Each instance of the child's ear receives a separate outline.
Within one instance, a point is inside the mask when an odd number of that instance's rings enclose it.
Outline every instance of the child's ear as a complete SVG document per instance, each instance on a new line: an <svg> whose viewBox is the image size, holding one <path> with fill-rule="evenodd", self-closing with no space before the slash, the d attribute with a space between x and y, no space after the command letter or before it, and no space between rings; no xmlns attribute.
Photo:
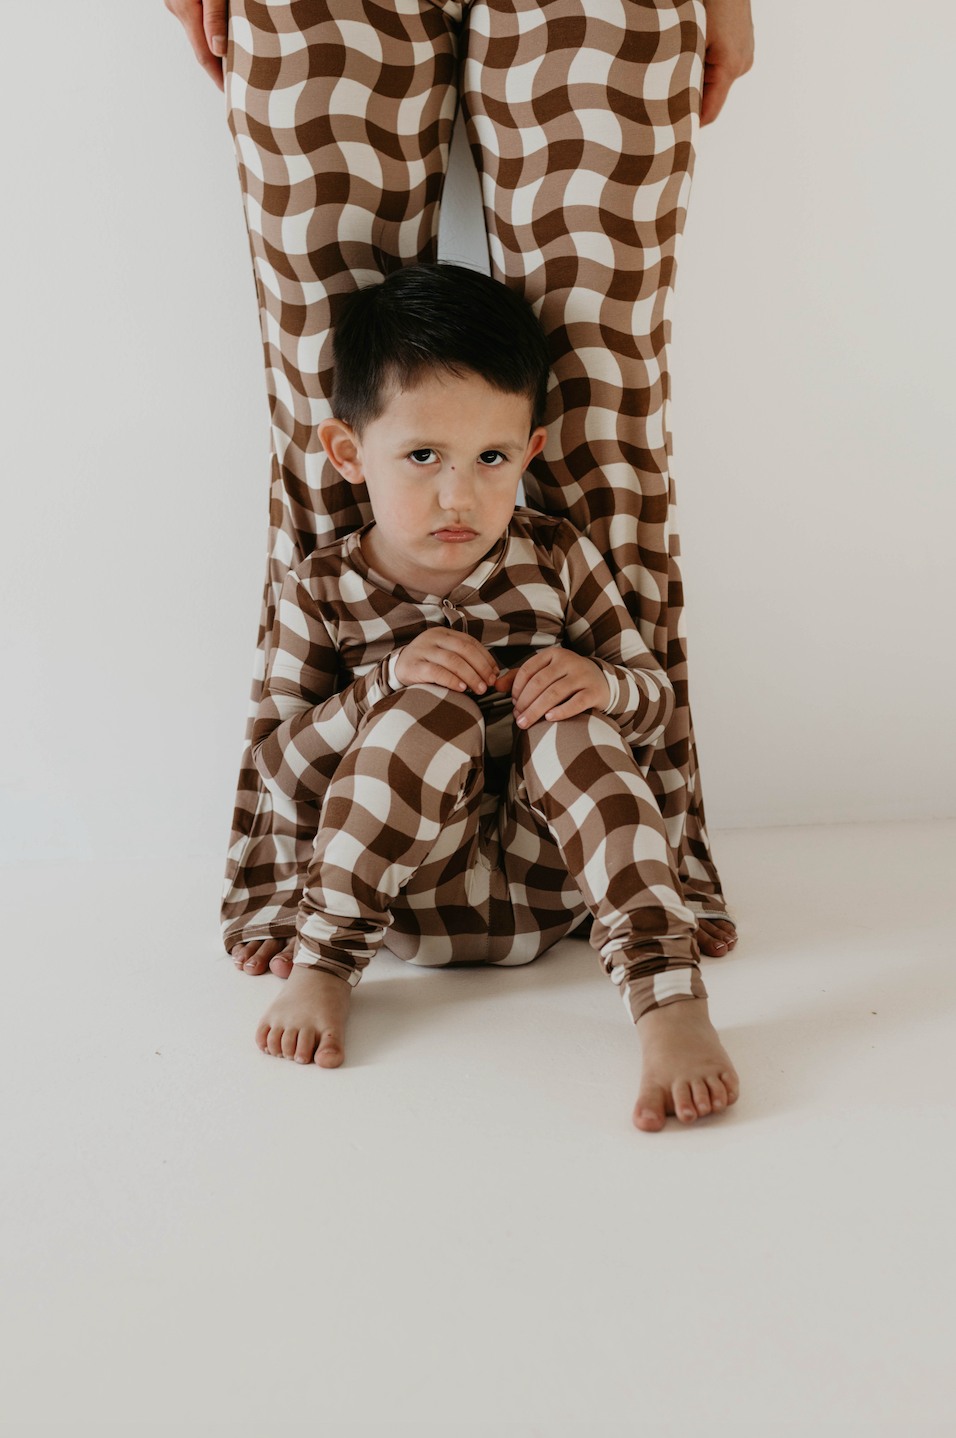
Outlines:
<svg viewBox="0 0 956 1438"><path fill-rule="evenodd" d="M334 418L329 418L320 422L317 428L318 437L329 459L338 472L351 483L359 483L363 481L364 475L358 440L352 428L344 422Z"/></svg>
<svg viewBox="0 0 956 1438"><path fill-rule="evenodd" d="M522 472L526 469L531 460L539 454L544 447L548 433L544 426L540 426L532 431L522 467Z"/></svg>

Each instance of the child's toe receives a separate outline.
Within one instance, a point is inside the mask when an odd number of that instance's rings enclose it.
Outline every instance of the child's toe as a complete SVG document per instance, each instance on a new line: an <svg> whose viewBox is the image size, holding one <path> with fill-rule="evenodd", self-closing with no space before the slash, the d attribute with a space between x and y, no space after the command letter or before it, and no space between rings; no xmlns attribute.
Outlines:
<svg viewBox="0 0 956 1438"><path fill-rule="evenodd" d="M294 1054L295 1061L299 1063L311 1063L318 1041L318 1036L314 1028L305 1025L299 1032Z"/></svg>
<svg viewBox="0 0 956 1438"><path fill-rule="evenodd" d="M658 1131L663 1128L666 1120L666 1091L658 1084L650 1082L641 1087L632 1117L634 1125L642 1131Z"/></svg>
<svg viewBox="0 0 956 1438"><path fill-rule="evenodd" d="M680 1081L674 1084L673 1094L675 1114L681 1122L687 1123L695 1121L698 1115L693 1099L690 1084L685 1081Z"/></svg>
<svg viewBox="0 0 956 1438"><path fill-rule="evenodd" d="M315 1063L323 1067L336 1067L341 1065L344 1055L340 1040L336 1032L326 1032L322 1037L321 1042L315 1056Z"/></svg>
<svg viewBox="0 0 956 1438"><path fill-rule="evenodd" d="M272 973L281 978L287 978L293 969L292 948L290 943L279 953L272 957L269 963L269 967Z"/></svg>
<svg viewBox="0 0 956 1438"><path fill-rule="evenodd" d="M728 1105L728 1097L726 1089L722 1081L716 1077L708 1077L708 1083L711 1095L712 1110L716 1113L722 1111Z"/></svg>
<svg viewBox="0 0 956 1438"><path fill-rule="evenodd" d="M706 1079L696 1079L692 1081L691 1088L692 1097L698 1114L702 1116L710 1113L712 1109L711 1095Z"/></svg>

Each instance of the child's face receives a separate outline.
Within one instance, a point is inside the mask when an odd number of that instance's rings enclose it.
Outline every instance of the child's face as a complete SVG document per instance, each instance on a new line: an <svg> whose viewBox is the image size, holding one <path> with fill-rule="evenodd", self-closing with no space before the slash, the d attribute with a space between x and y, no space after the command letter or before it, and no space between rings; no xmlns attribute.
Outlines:
<svg viewBox="0 0 956 1438"><path fill-rule="evenodd" d="M362 543L370 562L389 579L429 593L446 594L465 578L503 534L513 514L518 484L531 458L542 449L547 431L541 426L530 434L531 404L524 396L500 393L475 373L461 376L428 374L412 390L393 390L384 412L358 436L340 420L325 420L318 427L319 436L334 466L352 483L365 482L376 524Z"/></svg>

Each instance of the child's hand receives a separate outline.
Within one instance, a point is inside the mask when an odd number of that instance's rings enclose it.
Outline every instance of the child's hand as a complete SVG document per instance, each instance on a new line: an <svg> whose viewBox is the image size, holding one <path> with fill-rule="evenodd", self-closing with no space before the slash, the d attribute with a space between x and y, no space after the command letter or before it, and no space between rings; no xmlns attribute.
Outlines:
<svg viewBox="0 0 956 1438"><path fill-rule="evenodd" d="M441 685L459 692L469 688L480 694L495 683L499 668L485 647L474 637L456 630L435 626L424 631L402 648L395 664L395 677L403 685L420 683Z"/></svg>
<svg viewBox="0 0 956 1438"><path fill-rule="evenodd" d="M589 659L558 645L534 655L519 668L508 672L497 680L495 687L504 693L511 689L517 724L524 729L542 717L550 721L571 717L592 708L603 711L610 699L610 692L606 677L600 667Z"/></svg>

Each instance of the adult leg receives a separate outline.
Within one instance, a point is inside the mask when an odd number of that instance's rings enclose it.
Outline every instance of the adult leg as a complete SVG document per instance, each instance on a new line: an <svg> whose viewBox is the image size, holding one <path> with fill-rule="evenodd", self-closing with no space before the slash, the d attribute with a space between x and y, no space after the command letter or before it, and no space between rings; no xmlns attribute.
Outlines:
<svg viewBox="0 0 956 1438"><path fill-rule="evenodd" d="M315 549L370 519L366 498L345 484L327 461L315 434L317 422L330 414L331 360L329 332L343 297L401 264L436 258L438 207L457 100L456 32L462 10L456 0L372 4L370 0L295 0L291 3L231 0L226 72L227 118L234 138L259 306L271 415L272 450L268 557L251 699L223 891L222 932L227 950L241 941L291 937L318 819L316 806L275 800L262 784L249 753L252 721L261 693L276 601L285 573Z"/></svg>
<svg viewBox="0 0 956 1438"><path fill-rule="evenodd" d="M649 778L677 862L685 901L697 914L726 915L720 882L708 848L689 705L667 413L669 308L691 176L702 72L704 10L699 0L476 0L469 12L462 96L469 136L481 177L493 274L530 299L548 335L555 379L547 408L548 443L525 480L529 500L549 512L565 514L594 541L607 559L640 632L674 683L678 702L665 734L648 758Z"/></svg>

